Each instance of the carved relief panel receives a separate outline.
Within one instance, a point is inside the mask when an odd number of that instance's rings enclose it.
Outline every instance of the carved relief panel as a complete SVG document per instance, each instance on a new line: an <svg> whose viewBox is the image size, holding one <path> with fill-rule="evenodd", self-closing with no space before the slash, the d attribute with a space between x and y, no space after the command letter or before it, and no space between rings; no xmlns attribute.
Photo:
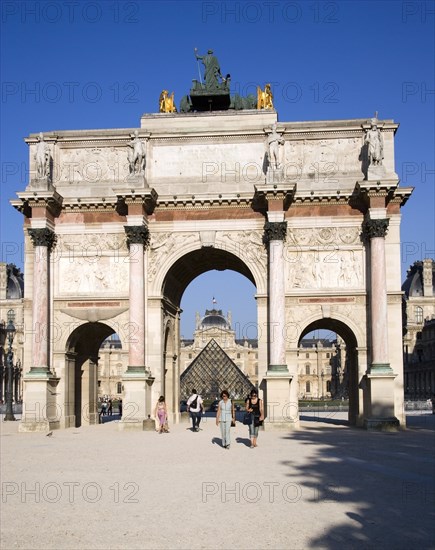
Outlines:
<svg viewBox="0 0 435 550"><path fill-rule="evenodd" d="M320 228L292 228L288 230L287 247L287 287L288 291L299 289L331 289L364 288L365 284L364 273L364 252L359 237L361 229L357 227L336 228L332 227L322 227Z"/></svg>
<svg viewBox="0 0 435 550"><path fill-rule="evenodd" d="M58 236L58 242L56 248L56 254L53 259L55 266L58 270L57 283L57 293L61 295L128 294L129 270L129 258L126 245L125 234L90 234L85 236L79 235L64 235Z"/></svg>
<svg viewBox="0 0 435 550"><path fill-rule="evenodd" d="M120 183L125 182L129 174L129 165L127 157L127 151L125 147L118 146L108 147L97 147L75 148L65 148L59 150L59 160L54 167L54 183L60 185L71 185L84 182L91 185L95 185L106 182Z"/></svg>

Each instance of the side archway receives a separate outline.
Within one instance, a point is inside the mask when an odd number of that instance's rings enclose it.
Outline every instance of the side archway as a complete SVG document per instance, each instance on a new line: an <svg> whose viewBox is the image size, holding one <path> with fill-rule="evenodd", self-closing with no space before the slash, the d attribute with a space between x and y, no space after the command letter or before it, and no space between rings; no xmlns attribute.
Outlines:
<svg viewBox="0 0 435 550"><path fill-rule="evenodd" d="M94 323L85 323L74 330L67 340L65 352L66 362L65 401L68 409L65 413L66 417L66 425L78 427L98 423L98 353L103 341L116 331L104 323L96 322Z"/></svg>
<svg viewBox="0 0 435 550"><path fill-rule="evenodd" d="M303 329L298 340L298 348L300 347L301 341L306 335L315 330L328 330L338 334L345 344L345 356L344 365L341 365L346 382L349 405L348 421L350 425L361 425L362 421L363 395L360 388L361 376L359 365L358 350L358 342L354 330L344 321L334 318L325 318L317 319L308 323Z"/></svg>

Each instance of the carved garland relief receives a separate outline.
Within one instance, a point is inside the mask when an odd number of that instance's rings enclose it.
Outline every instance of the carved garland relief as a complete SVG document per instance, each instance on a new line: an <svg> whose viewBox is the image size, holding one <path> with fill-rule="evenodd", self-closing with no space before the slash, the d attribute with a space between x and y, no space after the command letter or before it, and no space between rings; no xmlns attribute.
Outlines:
<svg viewBox="0 0 435 550"><path fill-rule="evenodd" d="M222 248L234 253L241 258L246 261L247 264L254 263L261 273L263 277L266 277L267 269L267 252L263 242L263 231L253 231L231 231L219 233L220 240L222 240Z"/></svg>
<svg viewBox="0 0 435 550"><path fill-rule="evenodd" d="M199 232L187 233L163 233L151 234L148 255L148 265L147 274L148 282L153 282L159 267L161 267L164 259L171 254L174 249L185 248L187 245L199 240Z"/></svg>
<svg viewBox="0 0 435 550"><path fill-rule="evenodd" d="M263 277L266 277L267 267L267 253L262 241L263 235L263 231L255 231L239 231L217 232L215 243L216 248L231 252L243 259L248 264L254 262L261 272ZM162 264L162 260L172 253L173 249L185 248L187 245L197 241L200 246L200 234L196 232L194 233L184 232L186 233L165 233L151 234L151 238L148 255L148 265L147 274L148 282L152 282L157 274L158 269Z"/></svg>

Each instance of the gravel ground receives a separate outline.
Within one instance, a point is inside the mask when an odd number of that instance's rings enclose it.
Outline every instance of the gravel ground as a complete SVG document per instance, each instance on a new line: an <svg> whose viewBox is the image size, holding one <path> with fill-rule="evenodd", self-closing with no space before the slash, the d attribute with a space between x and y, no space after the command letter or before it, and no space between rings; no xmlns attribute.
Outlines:
<svg viewBox="0 0 435 550"><path fill-rule="evenodd" d="M172 427L170 434L118 431L117 421L95 426L55 431L49 438L44 434L17 434L17 422L1 422L1 480L2 486L1 549L250 549L303 549L307 548L384 549L435 548L435 485L435 416L425 412L408 416L408 430L398 433L370 433L343 425L344 414L305 416L300 431L288 432L265 431L260 433L257 448L250 450L247 428L239 423L233 428L231 450L224 450L220 444L220 434L213 418L204 418L199 433L193 433L185 422Z"/></svg>

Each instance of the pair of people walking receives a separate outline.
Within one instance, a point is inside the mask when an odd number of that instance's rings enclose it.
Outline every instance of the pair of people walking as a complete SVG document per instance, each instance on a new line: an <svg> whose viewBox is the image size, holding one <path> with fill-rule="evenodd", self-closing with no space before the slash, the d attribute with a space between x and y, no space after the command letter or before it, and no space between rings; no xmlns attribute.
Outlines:
<svg viewBox="0 0 435 550"><path fill-rule="evenodd" d="M221 399L219 403L216 418L216 424L220 427L222 442L222 446L227 449L230 449L231 438L230 435L230 429L232 425L235 426L235 411L234 404L229 398L229 394L227 390L223 390L220 395ZM251 422L248 426L251 443L250 447L253 448L257 447L257 441L259 428L262 424L264 417L263 402L258 397L258 392L253 389L250 394L245 403L245 411L251 415Z"/></svg>

